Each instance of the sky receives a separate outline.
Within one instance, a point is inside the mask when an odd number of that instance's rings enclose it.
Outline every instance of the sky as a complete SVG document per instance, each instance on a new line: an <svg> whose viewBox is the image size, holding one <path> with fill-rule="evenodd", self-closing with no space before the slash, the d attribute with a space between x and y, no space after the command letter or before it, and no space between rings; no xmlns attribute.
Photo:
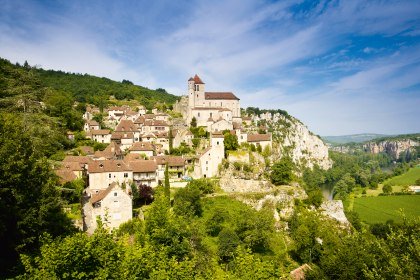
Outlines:
<svg viewBox="0 0 420 280"><path fill-rule="evenodd" d="M30 65L76 73L87 73L120 81L125 79L150 88L165 88L168 92L178 95L186 95L188 78L197 73L206 84L206 91L233 91L241 100L241 108L250 106L268 109L283 109L306 124L317 135L339 135L361 133L399 134L420 132L420 1L377 1L357 0L335 1L252 1L248 0L218 1L179 0L87 1L48 0L42 1L0 0L0 57L22 64L26 59Z"/></svg>

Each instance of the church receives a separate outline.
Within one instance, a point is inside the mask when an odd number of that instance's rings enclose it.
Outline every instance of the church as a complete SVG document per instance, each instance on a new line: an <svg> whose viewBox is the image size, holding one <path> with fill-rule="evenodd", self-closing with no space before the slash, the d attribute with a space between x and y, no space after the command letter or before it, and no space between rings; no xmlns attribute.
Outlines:
<svg viewBox="0 0 420 280"><path fill-rule="evenodd" d="M240 107L239 98L235 96L232 92L205 92L205 84L198 75L196 75L188 80L188 105L186 117L187 122L190 123L194 116L197 121L197 126L206 126L208 131L212 132L216 131L231 130L233 129L233 123L241 123Z"/></svg>

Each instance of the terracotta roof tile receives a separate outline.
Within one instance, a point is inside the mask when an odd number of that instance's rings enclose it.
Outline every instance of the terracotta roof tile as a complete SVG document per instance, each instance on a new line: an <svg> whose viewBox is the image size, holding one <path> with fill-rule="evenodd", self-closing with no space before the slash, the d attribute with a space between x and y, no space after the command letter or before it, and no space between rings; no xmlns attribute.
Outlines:
<svg viewBox="0 0 420 280"><path fill-rule="evenodd" d="M104 190L100 190L97 194L93 194L90 200L90 203L93 204L104 199L112 190L117 184L114 181L109 187Z"/></svg>
<svg viewBox="0 0 420 280"><path fill-rule="evenodd" d="M185 164L185 158L184 158L180 156L153 156L155 157L151 157L151 159L155 160L158 165L163 165L167 163L168 163L170 167L173 166L184 166Z"/></svg>
<svg viewBox="0 0 420 280"><path fill-rule="evenodd" d="M155 172L157 169L157 165L155 161L153 160L134 160L136 161L131 161L129 162L129 166L132 168L133 172L137 173L150 172Z"/></svg>
<svg viewBox="0 0 420 280"><path fill-rule="evenodd" d="M205 92L205 99L208 100L214 100L212 99L221 100L240 100L231 92Z"/></svg>
<svg viewBox="0 0 420 280"><path fill-rule="evenodd" d="M267 141L271 141L271 134L248 134L247 138L247 142L254 142Z"/></svg>
<svg viewBox="0 0 420 280"><path fill-rule="evenodd" d="M90 161L89 157L85 156L66 156L63 161L64 162L76 162L86 164L90 162Z"/></svg>
<svg viewBox="0 0 420 280"><path fill-rule="evenodd" d="M148 142L136 142L128 149L131 151L154 151L154 148L152 143Z"/></svg>
<svg viewBox="0 0 420 280"><path fill-rule="evenodd" d="M133 121L129 120L121 120L116 129L114 130L117 131L137 131L138 129L136 125L135 125Z"/></svg>
<svg viewBox="0 0 420 280"><path fill-rule="evenodd" d="M92 130L90 131L91 135L105 135L110 134L110 130L106 129L102 129L98 130Z"/></svg>
<svg viewBox="0 0 420 280"><path fill-rule="evenodd" d="M114 172L118 172L131 171L131 169L124 161L120 160L98 160L96 161L91 161L88 167L88 172L91 173Z"/></svg>
<svg viewBox="0 0 420 280"><path fill-rule="evenodd" d="M201 79L196 73L193 79L195 84L204 84L204 83Z"/></svg>
<svg viewBox="0 0 420 280"><path fill-rule="evenodd" d="M63 184L67 182L69 182L73 181L77 179L77 176L72 171L64 169L60 169L55 171L56 174L59 178L60 183Z"/></svg>
<svg viewBox="0 0 420 280"><path fill-rule="evenodd" d="M89 146L80 146L79 148L81 152L88 155L92 155L94 152L94 148Z"/></svg>

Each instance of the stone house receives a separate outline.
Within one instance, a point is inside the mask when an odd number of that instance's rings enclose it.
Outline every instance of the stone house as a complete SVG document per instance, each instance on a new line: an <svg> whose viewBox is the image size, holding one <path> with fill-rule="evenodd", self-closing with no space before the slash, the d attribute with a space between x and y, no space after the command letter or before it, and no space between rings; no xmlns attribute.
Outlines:
<svg viewBox="0 0 420 280"><path fill-rule="evenodd" d="M148 119L146 119L141 129L143 133L150 133L150 132L154 133L169 132L169 128L170 128L168 123L164 121L160 120Z"/></svg>
<svg viewBox="0 0 420 280"><path fill-rule="evenodd" d="M123 159L123 153L120 148L120 147L117 143L113 142L112 142L102 151L96 151L94 154L93 159L96 160L111 160L116 159L114 160L119 160Z"/></svg>
<svg viewBox="0 0 420 280"><path fill-rule="evenodd" d="M143 154L149 158L153 156L154 156L155 150L155 148L153 144L149 142L136 142L129 148L129 152L132 153L139 154Z"/></svg>
<svg viewBox="0 0 420 280"><path fill-rule="evenodd" d="M61 184L65 184L65 183L73 181L77 179L82 178L85 173L85 171L84 166L83 166L78 162L62 162L62 163L59 169L55 170L56 175L59 177L59 180Z"/></svg>
<svg viewBox="0 0 420 280"><path fill-rule="evenodd" d="M224 136L220 134L213 134L210 140L210 146L202 153L198 156L195 162L194 169L193 178L207 178L217 176L219 168L219 166L222 162L224 158Z"/></svg>
<svg viewBox="0 0 420 280"><path fill-rule="evenodd" d="M84 125L84 131L87 132L93 130L99 130L100 128L100 127L99 123L94 120L87 120Z"/></svg>
<svg viewBox="0 0 420 280"><path fill-rule="evenodd" d="M93 130L89 131L86 135L86 137L100 143L110 143L111 141L111 135L110 130L106 129L101 129L99 130Z"/></svg>
<svg viewBox="0 0 420 280"><path fill-rule="evenodd" d="M159 113L155 115L155 119L160 121L164 121L164 122L168 123L170 119L170 116L167 114L163 113Z"/></svg>
<svg viewBox="0 0 420 280"><path fill-rule="evenodd" d="M82 117L85 120L91 120L95 114L101 113L100 112L99 108L90 106L88 106L87 105L86 110Z"/></svg>
<svg viewBox="0 0 420 280"><path fill-rule="evenodd" d="M164 174L166 166L167 163L168 165L169 177L172 179L178 179L182 178L185 174L186 168L186 160L184 157L180 156L155 156L151 158L151 159L155 161L157 165L157 172L158 180L163 181L165 177Z"/></svg>
<svg viewBox="0 0 420 280"><path fill-rule="evenodd" d="M135 182L137 186L144 185L146 185L152 187L156 187L158 183L157 170L157 165L155 161L153 160L131 160L133 161L129 161L129 165L131 168L133 172L133 182Z"/></svg>
<svg viewBox="0 0 420 280"><path fill-rule="evenodd" d="M210 131L213 132L218 132L226 130L232 130L233 128L233 123L221 118L217 121L210 125Z"/></svg>
<svg viewBox="0 0 420 280"><path fill-rule="evenodd" d="M247 137L247 141L249 144L260 145L263 150L267 145L271 150L272 146L272 136L269 132L268 134L248 134Z"/></svg>
<svg viewBox="0 0 420 280"><path fill-rule="evenodd" d="M133 180L133 172L131 168L122 160L97 160L89 162L88 171L88 188L91 193L99 192L101 190L108 188L111 184L115 182L121 185L124 184L127 186L129 186Z"/></svg>
<svg viewBox="0 0 420 280"><path fill-rule="evenodd" d="M83 201L83 230L92 235L98 226L97 221L99 219L103 222L104 227L111 230L117 228L122 224L132 219L132 197L115 182L96 193L86 192Z"/></svg>

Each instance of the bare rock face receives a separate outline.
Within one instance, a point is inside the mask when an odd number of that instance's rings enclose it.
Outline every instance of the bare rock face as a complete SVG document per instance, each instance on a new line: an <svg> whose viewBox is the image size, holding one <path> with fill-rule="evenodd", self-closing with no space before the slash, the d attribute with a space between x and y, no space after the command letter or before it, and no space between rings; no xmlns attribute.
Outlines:
<svg viewBox="0 0 420 280"><path fill-rule="evenodd" d="M320 137L310 132L306 126L298 120L290 116L286 117L281 115L276 118L277 122L272 122L273 128L273 138L278 143L277 152L280 157L284 154L289 154L294 162L304 167L312 168L317 165L324 169L329 169L333 165L328 153L328 148L320 138Z"/></svg>
<svg viewBox="0 0 420 280"><path fill-rule="evenodd" d="M344 212L344 208L343 204L341 200L333 200L329 201L324 201L320 207L323 211L322 213L326 216L338 221L339 222L343 225L347 227L348 226L350 226L350 224L346 217Z"/></svg>
<svg viewBox="0 0 420 280"><path fill-rule="evenodd" d="M371 153L376 154L384 152L388 154L394 159L398 159L401 153L411 149L412 148L418 146L419 144L418 142L410 139L402 139L404 140L388 141L389 140L378 142L380 143L374 142L367 142L369 143L363 145L363 149Z"/></svg>

